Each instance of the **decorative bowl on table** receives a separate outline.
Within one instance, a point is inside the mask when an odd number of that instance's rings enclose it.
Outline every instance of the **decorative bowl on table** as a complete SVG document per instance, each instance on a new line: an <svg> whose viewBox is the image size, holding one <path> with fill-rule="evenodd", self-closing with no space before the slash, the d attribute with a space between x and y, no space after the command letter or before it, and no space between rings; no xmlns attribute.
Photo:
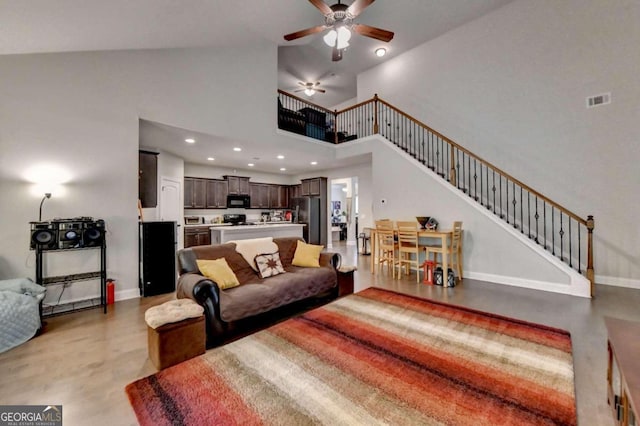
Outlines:
<svg viewBox="0 0 640 426"><path fill-rule="evenodd" d="M416 219L419 223L420 224L422 229L426 229L426 225L430 218L431 217L416 217Z"/></svg>

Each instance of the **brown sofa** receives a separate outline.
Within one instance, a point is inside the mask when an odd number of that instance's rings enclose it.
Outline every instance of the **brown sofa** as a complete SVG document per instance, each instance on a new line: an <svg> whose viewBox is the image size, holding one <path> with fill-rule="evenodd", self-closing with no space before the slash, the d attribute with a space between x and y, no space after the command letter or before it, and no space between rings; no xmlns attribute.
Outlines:
<svg viewBox="0 0 640 426"><path fill-rule="evenodd" d="M297 267L291 265L299 238L274 238L284 268L286 272L278 275L263 279L256 273L242 256L236 252L234 243L204 246L196 246L178 251L179 276L177 291L177 298L190 298L204 307L206 316L207 346L211 347L222 343L247 320L260 318L269 312L278 310L285 306L313 298L319 298L325 301L334 299L338 296L337 273L336 269L340 263L340 255L332 253L320 253L320 268ZM195 259L216 259L224 257L240 282L240 286L221 290L215 282L201 275Z"/></svg>

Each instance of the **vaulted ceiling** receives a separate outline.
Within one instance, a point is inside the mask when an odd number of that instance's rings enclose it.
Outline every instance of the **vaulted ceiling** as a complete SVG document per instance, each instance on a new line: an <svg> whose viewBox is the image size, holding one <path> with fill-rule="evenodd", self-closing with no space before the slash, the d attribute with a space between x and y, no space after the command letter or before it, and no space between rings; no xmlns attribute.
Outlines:
<svg viewBox="0 0 640 426"><path fill-rule="evenodd" d="M303 0L179 0L38 0L22 1L0 0L0 54L15 54L55 52L246 45L265 39L278 44L278 89L293 91L300 81L320 82L326 93L316 93L310 101L330 108L356 96L356 76L363 71L504 5L513 0L377 0L356 17L356 21L395 32L395 38L388 44L354 34L341 62L331 62L331 48L324 44L321 32L289 43L282 38L284 34L323 24L323 16L309 1ZM389 53L381 59L372 53L377 47L385 47ZM163 130L159 125L153 132Z"/></svg>

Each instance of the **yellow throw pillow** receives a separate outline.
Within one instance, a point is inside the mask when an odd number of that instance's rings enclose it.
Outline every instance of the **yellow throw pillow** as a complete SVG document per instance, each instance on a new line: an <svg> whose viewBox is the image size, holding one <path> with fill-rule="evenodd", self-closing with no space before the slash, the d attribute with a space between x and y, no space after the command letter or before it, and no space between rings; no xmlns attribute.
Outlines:
<svg viewBox="0 0 640 426"><path fill-rule="evenodd" d="M296 249L292 263L292 265L296 266L305 267L320 267L319 263L319 259L321 251L323 250L324 246L320 245L316 245L308 244L302 241L298 241Z"/></svg>
<svg viewBox="0 0 640 426"><path fill-rule="evenodd" d="M215 260L206 260L196 259L197 265L202 275L214 281L221 290L234 287L240 285L240 284L236 276L224 258L220 258Z"/></svg>

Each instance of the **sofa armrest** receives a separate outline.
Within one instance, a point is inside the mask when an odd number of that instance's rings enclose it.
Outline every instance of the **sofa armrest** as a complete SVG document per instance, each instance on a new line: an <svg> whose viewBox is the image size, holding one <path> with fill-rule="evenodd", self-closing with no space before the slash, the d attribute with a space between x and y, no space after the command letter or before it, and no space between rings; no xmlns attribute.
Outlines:
<svg viewBox="0 0 640 426"><path fill-rule="evenodd" d="M321 267L331 266L335 269L339 268L341 264L341 255L338 253L328 252L320 253L319 263Z"/></svg>
<svg viewBox="0 0 640 426"><path fill-rule="evenodd" d="M176 293L178 298L189 298L201 304L210 296L217 305L219 300L219 288L215 282L197 273L187 273L180 276L178 280L177 292Z"/></svg>

